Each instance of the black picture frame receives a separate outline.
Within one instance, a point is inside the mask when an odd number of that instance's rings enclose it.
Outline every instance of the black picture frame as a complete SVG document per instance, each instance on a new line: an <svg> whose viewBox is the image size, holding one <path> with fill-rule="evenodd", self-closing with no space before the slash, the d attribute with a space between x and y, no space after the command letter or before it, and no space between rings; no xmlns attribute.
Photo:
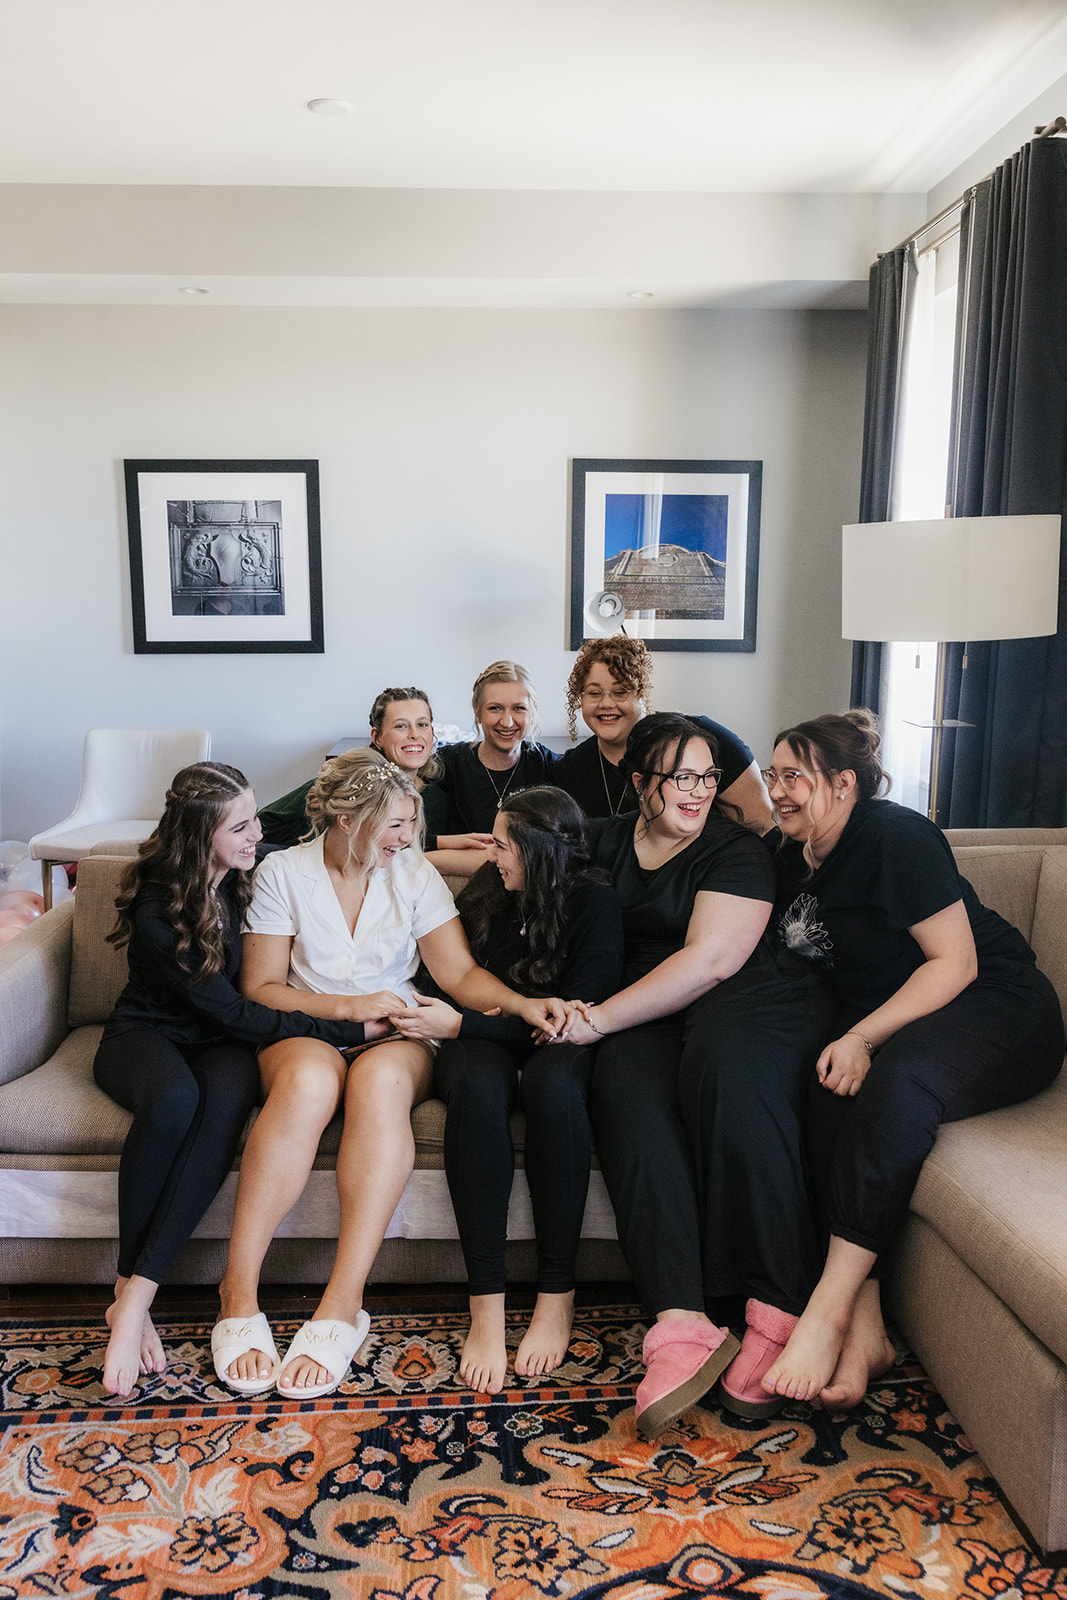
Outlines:
<svg viewBox="0 0 1067 1600"><path fill-rule="evenodd" d="M318 463L306 460L208 460L151 459L124 461L134 653L324 653Z"/></svg>
<svg viewBox="0 0 1067 1600"><path fill-rule="evenodd" d="M607 591L619 595L625 605L625 632L643 638L649 650L754 652L756 648L762 461L575 458L571 461L570 649L578 649L586 637L615 630L612 624L594 625L586 611L592 596Z"/></svg>

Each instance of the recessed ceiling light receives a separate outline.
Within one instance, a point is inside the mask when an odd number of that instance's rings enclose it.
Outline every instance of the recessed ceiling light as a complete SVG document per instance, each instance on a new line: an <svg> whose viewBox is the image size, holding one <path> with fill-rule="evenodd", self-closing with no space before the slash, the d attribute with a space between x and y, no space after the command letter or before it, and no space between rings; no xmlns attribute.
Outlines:
<svg viewBox="0 0 1067 1600"><path fill-rule="evenodd" d="M352 112L354 108L351 102L342 99L332 98L316 98L307 102L307 108L314 114L326 117L337 117L346 115Z"/></svg>
<svg viewBox="0 0 1067 1600"><path fill-rule="evenodd" d="M627 297L633 299L654 298L654 291L636 290L627 292Z"/></svg>
<svg viewBox="0 0 1067 1600"><path fill-rule="evenodd" d="M210 294L211 291L206 287L188 286L182 286L179 292L187 295L196 296L204 296Z"/></svg>

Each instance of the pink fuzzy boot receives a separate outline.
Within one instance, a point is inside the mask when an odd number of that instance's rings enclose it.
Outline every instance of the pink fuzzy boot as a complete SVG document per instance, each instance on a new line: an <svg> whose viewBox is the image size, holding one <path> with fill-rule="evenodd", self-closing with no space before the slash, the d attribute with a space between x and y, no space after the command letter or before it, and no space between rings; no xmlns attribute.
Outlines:
<svg viewBox="0 0 1067 1600"><path fill-rule="evenodd" d="M774 1416L786 1402L784 1397L771 1395L762 1388L761 1380L782 1351L798 1321L797 1317L758 1300L749 1299L746 1306L746 1330L739 1353L720 1379L720 1398L724 1407L742 1417L760 1418Z"/></svg>
<svg viewBox="0 0 1067 1600"><path fill-rule="evenodd" d="M645 1337L643 1351L647 1372L636 1393L636 1416L638 1431L646 1439L656 1437L705 1394L739 1348L738 1340L727 1331L702 1318L694 1317L668 1318L654 1324Z"/></svg>

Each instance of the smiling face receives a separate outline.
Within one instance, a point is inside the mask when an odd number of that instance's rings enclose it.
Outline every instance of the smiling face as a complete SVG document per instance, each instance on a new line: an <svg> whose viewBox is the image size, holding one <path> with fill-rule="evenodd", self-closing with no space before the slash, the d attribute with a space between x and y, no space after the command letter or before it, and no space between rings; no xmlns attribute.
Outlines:
<svg viewBox="0 0 1067 1600"><path fill-rule="evenodd" d="M510 892L522 891L525 881L524 866L512 840L504 814L498 813L494 821L493 832L492 859L499 872L504 888Z"/></svg>
<svg viewBox="0 0 1067 1600"><path fill-rule="evenodd" d="M386 866L413 843L416 832L416 808L414 800L402 796L392 805L377 844L377 866ZM374 854L362 828L357 831L355 843L355 854L363 861L368 854ZM351 822L349 818L338 818L339 823Z"/></svg>
<svg viewBox="0 0 1067 1600"><path fill-rule="evenodd" d="M703 739L690 738L676 763L678 743L666 747L662 760L662 771L670 776L650 773L643 778L635 778L641 813L650 831L681 839L695 836L701 832L717 790L717 781L709 776L716 769L710 748ZM707 781L697 781L692 788L682 788L676 780L681 778L683 786L693 774Z"/></svg>
<svg viewBox="0 0 1067 1600"><path fill-rule="evenodd" d="M384 708L381 728L372 732L371 741L388 759L403 770L415 773L428 761L433 749L434 735L429 706L422 700L390 701Z"/></svg>
<svg viewBox="0 0 1067 1600"><path fill-rule="evenodd" d="M592 666L584 681L580 694L580 702L582 718L605 752L617 763L624 751L627 738L635 723L646 714L644 704L633 689L611 674L605 664L597 662Z"/></svg>
<svg viewBox="0 0 1067 1600"><path fill-rule="evenodd" d="M248 790L228 804L212 837L213 882L217 884L232 868L249 872L256 864L255 848L262 837L263 831L258 819L254 793Z"/></svg>
<svg viewBox="0 0 1067 1600"><path fill-rule="evenodd" d="M525 686L519 681L486 684L477 711L477 719L482 730L483 740L491 754L517 759L531 714L530 700Z"/></svg>
<svg viewBox="0 0 1067 1600"><path fill-rule="evenodd" d="M788 741L782 741L775 748L768 790L777 824L784 836L808 845L818 859L824 857L836 842L856 802L854 774L829 774L806 763Z"/></svg>

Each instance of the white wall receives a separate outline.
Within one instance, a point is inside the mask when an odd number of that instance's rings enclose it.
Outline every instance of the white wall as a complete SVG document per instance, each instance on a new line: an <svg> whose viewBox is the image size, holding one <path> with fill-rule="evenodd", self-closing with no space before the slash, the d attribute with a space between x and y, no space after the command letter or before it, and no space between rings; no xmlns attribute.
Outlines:
<svg viewBox="0 0 1067 1600"><path fill-rule="evenodd" d="M18 306L0 309L0 491L4 570L0 836L22 839L66 815L77 793L83 732L90 726L209 726L216 756L244 768L265 800L307 775L335 735L364 730L369 700L387 682L423 682L440 720L466 721L472 677L495 656L525 661L540 686L545 730L563 730L563 683L573 657L566 647L569 456L757 458L764 462L758 650L755 654L656 654L657 705L707 711L742 733L762 756L781 722L846 704L850 650L839 630L839 527L857 514L865 350L864 316L856 313L229 309L191 305L180 309ZM326 652L323 656L134 656L132 649L122 458L317 458L321 471Z"/></svg>

